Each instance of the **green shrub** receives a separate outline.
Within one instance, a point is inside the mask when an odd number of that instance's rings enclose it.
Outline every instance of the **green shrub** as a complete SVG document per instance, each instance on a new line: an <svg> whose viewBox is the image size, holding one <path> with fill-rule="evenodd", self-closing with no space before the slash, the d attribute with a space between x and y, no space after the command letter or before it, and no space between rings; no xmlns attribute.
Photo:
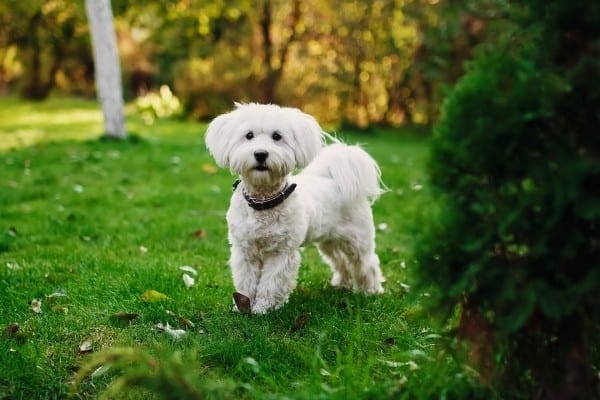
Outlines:
<svg viewBox="0 0 600 400"><path fill-rule="evenodd" d="M458 332L472 344L471 356L478 362L484 377L504 379L503 391L528 397L533 395L584 398L597 397L598 325L600 318L600 236L598 230L600 211L600 42L598 38L600 23L600 7L597 3L557 0L520 2L518 18L515 4L512 10L516 23L514 30L480 51L447 100L432 141L430 176L442 206L439 219L418 248L423 282L437 285L438 303L449 313L456 304L462 304Z"/></svg>

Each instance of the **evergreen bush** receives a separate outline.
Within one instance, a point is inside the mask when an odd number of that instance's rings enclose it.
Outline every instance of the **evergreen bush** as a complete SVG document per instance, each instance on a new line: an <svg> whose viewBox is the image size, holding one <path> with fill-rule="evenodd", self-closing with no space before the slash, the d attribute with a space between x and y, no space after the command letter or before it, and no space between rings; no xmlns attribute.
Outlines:
<svg viewBox="0 0 600 400"><path fill-rule="evenodd" d="M509 10L514 22L510 31L479 51L445 103L441 120L435 128L431 151L430 177L441 204L440 214L431 231L425 234L418 250L422 282L436 285L437 303L448 312L459 304L458 333L471 344L471 359L478 364L483 377L502 383L501 388L512 396L555 398L592 398L600 396L598 389L600 302L600 238L599 231L600 199L600 3L588 1L575 2L563 0L543 1L513 2Z"/></svg>

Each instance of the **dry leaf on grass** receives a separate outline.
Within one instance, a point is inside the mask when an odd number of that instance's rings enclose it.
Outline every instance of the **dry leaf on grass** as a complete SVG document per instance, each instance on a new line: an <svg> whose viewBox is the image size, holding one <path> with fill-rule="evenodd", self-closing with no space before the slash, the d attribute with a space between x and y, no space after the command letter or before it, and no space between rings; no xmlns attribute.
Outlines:
<svg viewBox="0 0 600 400"><path fill-rule="evenodd" d="M110 318L113 320L118 321L129 322L137 318L138 318L139 314L138 313L128 312L121 312L113 314Z"/></svg>
<svg viewBox="0 0 600 400"><path fill-rule="evenodd" d="M385 339L384 340L384 344L390 346L394 346L396 343L396 339L393 337L389 337Z"/></svg>
<svg viewBox="0 0 600 400"><path fill-rule="evenodd" d="M67 293L65 289L62 288L55 291L55 292L49 295L46 295L46 298L49 299L64 297L68 297Z"/></svg>
<svg viewBox="0 0 600 400"><path fill-rule="evenodd" d="M213 174L217 172L217 167L212 164L204 163L206 164L202 164L201 169L204 172L209 174Z"/></svg>
<svg viewBox="0 0 600 400"><path fill-rule="evenodd" d="M291 329L292 332L295 332L305 327L308 322L310 319L310 314L303 314L296 318L296 319Z"/></svg>
<svg viewBox="0 0 600 400"><path fill-rule="evenodd" d="M20 270L21 268L21 267L18 263L14 262L7 262L6 265L7 268L11 270Z"/></svg>
<svg viewBox="0 0 600 400"><path fill-rule="evenodd" d="M173 329L168 323L166 324L158 323L154 325L156 326L155 327L158 331L167 333L171 337L176 340L180 340L181 339L185 336L187 332L185 330L179 329Z"/></svg>
<svg viewBox="0 0 600 400"><path fill-rule="evenodd" d="M12 323L4 328L3 331L3 336L8 337L15 337L19 329L19 324L17 323Z"/></svg>
<svg viewBox="0 0 600 400"><path fill-rule="evenodd" d="M189 266L185 265L187 266L183 266L179 267L179 269L185 272L188 272L194 275L195 276L197 276L198 273L197 272L193 267Z"/></svg>
<svg viewBox="0 0 600 400"><path fill-rule="evenodd" d="M191 233L191 236L196 239L205 239L207 236L207 231L204 229L198 229L200 230L196 230Z"/></svg>
<svg viewBox="0 0 600 400"><path fill-rule="evenodd" d="M78 348L78 349L80 353L87 353L92 351L93 349L91 338L85 338L81 343Z"/></svg>
<svg viewBox="0 0 600 400"><path fill-rule="evenodd" d="M167 295L152 289L150 289L146 291L139 297L144 301L149 302L154 302L159 301L166 300L170 299Z"/></svg>
<svg viewBox="0 0 600 400"><path fill-rule="evenodd" d="M33 299L30 303L31 308L33 312L37 313L41 313L42 311L41 309L42 305L42 301L38 299Z"/></svg>
<svg viewBox="0 0 600 400"><path fill-rule="evenodd" d="M195 284L195 280L191 276L186 273L184 273L182 277L183 280L186 287L186 288L190 288L191 287Z"/></svg>
<svg viewBox="0 0 600 400"><path fill-rule="evenodd" d="M179 322L181 324L189 328L195 327L195 324L189 319L183 316L175 314L175 313L169 310L166 310L167 315L175 317Z"/></svg>
<svg viewBox="0 0 600 400"><path fill-rule="evenodd" d="M236 293L233 293L233 298L238 310L242 313L250 313L251 311L251 303L250 299L246 296L238 292L234 292Z"/></svg>

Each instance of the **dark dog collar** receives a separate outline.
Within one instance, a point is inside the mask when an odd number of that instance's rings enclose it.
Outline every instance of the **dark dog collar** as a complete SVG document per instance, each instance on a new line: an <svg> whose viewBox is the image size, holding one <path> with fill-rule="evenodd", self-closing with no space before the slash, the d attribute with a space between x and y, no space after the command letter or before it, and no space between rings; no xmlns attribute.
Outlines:
<svg viewBox="0 0 600 400"><path fill-rule="evenodd" d="M290 185L286 184L283 190L268 198L263 200L259 200L251 197L246 191L245 189L242 189L242 194L244 198L247 202L249 206L255 210L260 210L258 211L267 210L273 208L279 205L293 193L297 185L294 183ZM235 191L241 180L236 180L233 185L233 191Z"/></svg>

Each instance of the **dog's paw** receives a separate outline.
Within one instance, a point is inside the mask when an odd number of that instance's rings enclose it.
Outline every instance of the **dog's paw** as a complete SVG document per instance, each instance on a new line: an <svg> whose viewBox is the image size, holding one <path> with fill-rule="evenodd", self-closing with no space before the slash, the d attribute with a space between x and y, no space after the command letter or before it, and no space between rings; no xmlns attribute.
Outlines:
<svg viewBox="0 0 600 400"><path fill-rule="evenodd" d="M252 314L263 315L271 311L274 311L282 307L287 301L287 300L283 302L279 303L274 303L274 301L270 301L266 299L257 298L255 302L252 305L251 310Z"/></svg>
<svg viewBox="0 0 600 400"><path fill-rule="evenodd" d="M384 289L380 283L375 284L362 286L364 285L359 285L359 290L364 293L368 295L373 295L380 294L384 293Z"/></svg>
<svg viewBox="0 0 600 400"><path fill-rule="evenodd" d="M343 275L336 271L333 275L330 282L333 287L350 290L352 290L353 286L351 279L347 276Z"/></svg>

